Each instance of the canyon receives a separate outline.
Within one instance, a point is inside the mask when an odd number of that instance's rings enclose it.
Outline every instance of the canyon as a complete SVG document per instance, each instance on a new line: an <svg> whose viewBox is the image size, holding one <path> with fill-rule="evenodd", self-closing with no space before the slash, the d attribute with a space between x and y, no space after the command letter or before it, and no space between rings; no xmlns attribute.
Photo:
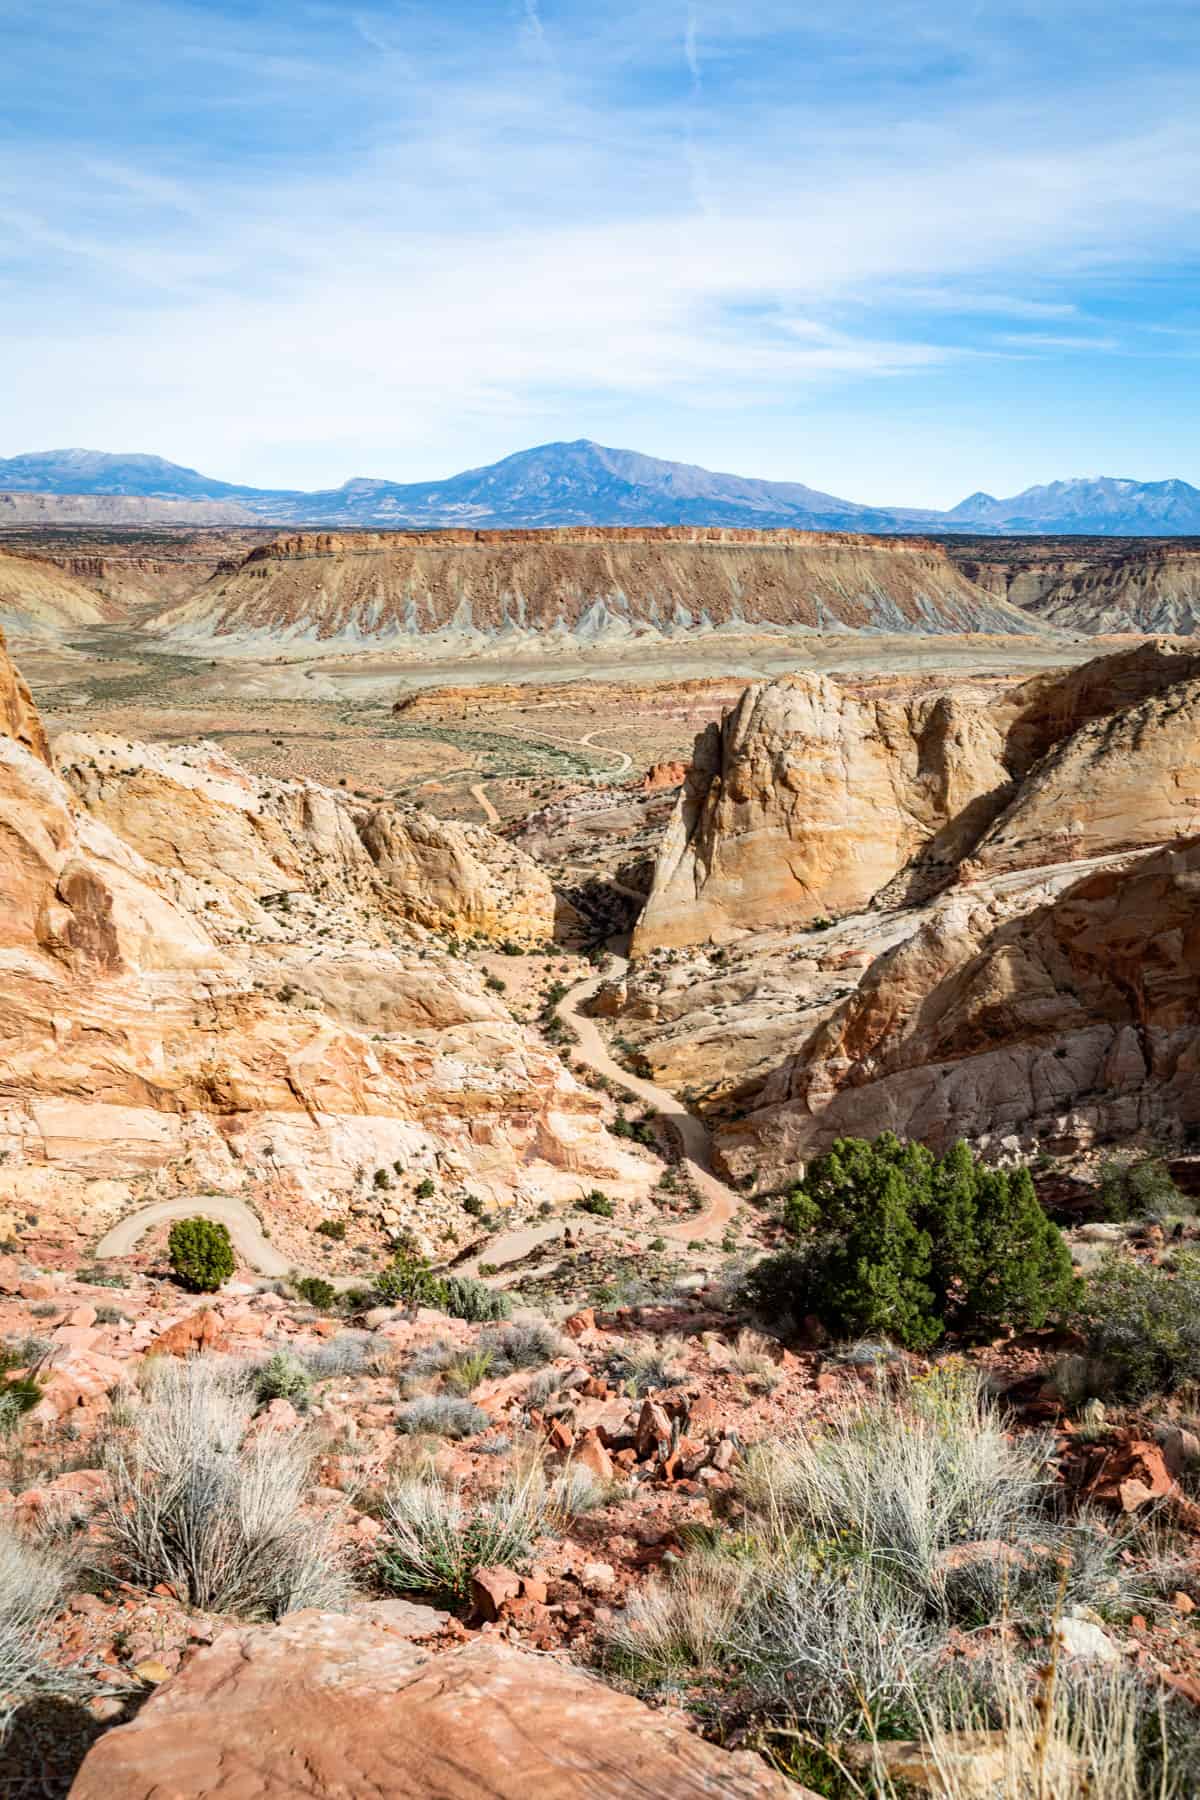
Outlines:
<svg viewBox="0 0 1200 1800"><path fill-rule="evenodd" d="M1069 634L986 594L938 545L694 531L263 540L192 529L141 543L57 540L52 557L6 553L18 655L0 646L0 1299L5 1344L34 1363L35 1407L0 1451L0 1527L24 1537L65 1512L109 1556L117 1453L153 1414L156 1383L226 1382L246 1414L234 1460L307 1458L289 1518L346 1576L332 1599L268 1623L185 1602L182 1581L141 1576L72 1596L44 1629L56 1665L150 1697L135 1716L103 1688L35 1754L36 1716L0 1743L0 1780L37 1773L43 1794L293 1792L297 1756L315 1795L340 1793L348 1768L386 1792L625 1792L630 1768L651 1792L828 1792L817 1765L771 1766L748 1736L731 1747L628 1692L614 1655L745 1506L764 1447L836 1432L872 1392L890 1410L940 1373L894 1350L828 1345L821 1321L762 1323L744 1279L781 1248L780 1199L837 1139L895 1132L941 1152L964 1139L986 1166L1091 1194L1111 1152L1194 1174L1200 1126L1200 653L1190 638ZM1067 1418L1040 1364L1062 1328L968 1345L949 1366L1002 1387L1020 1431ZM385 1597L404 1499L458 1508L448 1542L474 1559L461 1592L401 1574L420 1599ZM170 1273L167 1230L196 1215L228 1226L235 1274L219 1293L189 1298ZM1124 1433L1092 1451L1124 1504L1128 1457L1149 1494L1190 1505L1154 1442ZM537 1527L486 1557L471 1534L525 1482ZM1194 1659L1149 1611L1131 1640L1165 1684ZM389 654L399 594L420 590L421 619ZM424 653L440 635L476 645L455 664ZM689 593L693 623L666 619L667 594ZM405 1295L388 1286L414 1266L434 1285ZM623 624L608 607L638 580ZM1021 630L958 630L969 616Z"/></svg>

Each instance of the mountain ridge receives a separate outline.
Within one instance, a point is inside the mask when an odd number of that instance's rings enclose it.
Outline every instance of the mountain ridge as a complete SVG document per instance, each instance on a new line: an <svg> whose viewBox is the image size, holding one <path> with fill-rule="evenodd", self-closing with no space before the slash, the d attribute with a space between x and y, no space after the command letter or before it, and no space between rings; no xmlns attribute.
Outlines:
<svg viewBox="0 0 1200 1800"><path fill-rule="evenodd" d="M947 511L863 504L803 484L740 476L580 440L547 443L439 480L404 484L362 475L325 490L265 489L225 482L154 455L72 449L25 453L0 461L0 494L139 499L164 506L184 502L229 508L231 521L401 529L478 528L537 528L580 525L718 525L892 534L1183 536L1200 534L1200 490L1178 478L1146 483L1123 477L1082 477L1035 486L1003 499L978 490Z"/></svg>

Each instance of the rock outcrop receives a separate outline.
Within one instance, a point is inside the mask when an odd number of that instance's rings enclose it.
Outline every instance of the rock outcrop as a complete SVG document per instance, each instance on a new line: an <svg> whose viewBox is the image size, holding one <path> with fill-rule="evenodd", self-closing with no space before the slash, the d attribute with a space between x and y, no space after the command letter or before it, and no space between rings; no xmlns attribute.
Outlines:
<svg viewBox="0 0 1200 1800"><path fill-rule="evenodd" d="M1076 1150L1098 1140L1171 1135L1200 1124L1200 1044L1193 1025L1200 1005L1200 836L1079 878L999 894L986 887L957 889L926 911L911 934L871 963L854 992L761 1084L749 1116L722 1131L722 1154L733 1169L789 1170L842 1134L871 1136L887 1128L942 1148L959 1137L1020 1149Z"/></svg>
<svg viewBox="0 0 1200 1800"><path fill-rule="evenodd" d="M658 857L653 889L634 936L634 953L700 942L732 940L754 930L928 897L948 880L1145 848L1192 831L1200 818L1200 658L1153 642L1137 650L999 691L980 686L905 695L854 689L822 676L805 676L749 688L736 708L698 737L691 769Z"/></svg>
<svg viewBox="0 0 1200 1800"><path fill-rule="evenodd" d="M553 1660L483 1640L437 1657L373 1619L298 1612L276 1627L229 1630L154 1695L131 1724L108 1732L89 1754L71 1790L72 1800L159 1800L203 1800L252 1794L264 1800L331 1800L375 1794L393 1800L527 1800L534 1794L547 1800L621 1800L633 1793L651 1800L787 1800L803 1793L748 1752L727 1752L705 1743L669 1716Z"/></svg>
<svg viewBox="0 0 1200 1800"><path fill-rule="evenodd" d="M431 857L426 906L442 928L518 928L543 917L546 882L480 829L428 827L402 881L374 858L359 832L368 823L338 795L311 785L257 784L215 750L165 751L72 738L67 746L70 783L54 770L33 703L0 644L0 1093L0 1204L105 1228L136 1193L146 1199L199 1191L256 1195L262 1205L293 1204L314 1223L333 1195L355 1208L378 1167L433 1172L452 1190L464 1182L493 1204L574 1192L580 1173L620 1179L628 1161L601 1126L601 1103L486 991L480 975L441 952L411 916L421 857ZM523 890L506 913L501 892L515 869ZM439 915L438 893L459 910Z"/></svg>
<svg viewBox="0 0 1200 1800"><path fill-rule="evenodd" d="M1032 615L1064 630L1094 634L1162 634L1195 635L1200 628L1200 547L1195 540L1093 539L1059 539L1039 544L1027 539L1006 544L948 543L949 554L967 578L991 594L1027 609Z"/></svg>
<svg viewBox="0 0 1200 1800"><path fill-rule="evenodd" d="M218 575L191 599L161 611L148 627L180 643L202 644L212 653L260 652L269 643L302 643L314 650L401 639L432 657L503 635L504 642L626 639L633 635L671 637L701 630L938 633L974 631L1037 636L1049 630L1029 614L976 588L955 568L943 546L923 540L796 532L670 527L418 533L305 533L285 537L251 552L233 573Z"/></svg>
<svg viewBox="0 0 1200 1800"><path fill-rule="evenodd" d="M548 877L528 856L482 827L453 823L407 805L362 805L315 783L282 782L253 776L214 745L149 746L109 737L67 734L56 745L57 762L84 806L151 862L179 880L191 905L282 934L263 903L315 896L353 912L359 933L378 938L390 923L411 922L435 931L535 943L553 934L556 903Z"/></svg>

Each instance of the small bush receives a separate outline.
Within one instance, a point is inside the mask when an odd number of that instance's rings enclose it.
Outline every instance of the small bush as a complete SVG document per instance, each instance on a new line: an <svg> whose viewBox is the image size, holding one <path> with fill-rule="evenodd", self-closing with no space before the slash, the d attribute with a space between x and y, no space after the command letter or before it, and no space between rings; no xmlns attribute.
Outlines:
<svg viewBox="0 0 1200 1800"><path fill-rule="evenodd" d="M579 1200L578 1205L581 1210L592 1215L610 1218L614 1216L614 1206L612 1200L600 1190L593 1189Z"/></svg>
<svg viewBox="0 0 1200 1800"><path fill-rule="evenodd" d="M410 1252L401 1250L395 1256L391 1264L375 1278L375 1288L380 1297L388 1303L445 1310L446 1295L445 1284L433 1271L425 1260Z"/></svg>
<svg viewBox="0 0 1200 1800"><path fill-rule="evenodd" d="M469 1193L464 1195L460 1203L463 1211L473 1217L481 1217L485 1211L484 1202L477 1196Z"/></svg>
<svg viewBox="0 0 1200 1800"><path fill-rule="evenodd" d="M502 1330L485 1332L480 1339L480 1347L490 1352L493 1358L493 1371L497 1375L523 1369L540 1368L565 1352L563 1342L552 1328L541 1322L510 1324Z"/></svg>
<svg viewBox="0 0 1200 1800"><path fill-rule="evenodd" d="M337 1610L348 1602L350 1589L337 1555L331 1528L301 1512L311 1473L311 1451L302 1433L247 1435L254 1399L242 1372L207 1355L181 1361L162 1356L147 1363L144 1395L126 1438L114 1443L105 1461L113 1487L105 1521L119 1574L144 1589L166 1582L188 1606L243 1616L276 1618L305 1605Z"/></svg>
<svg viewBox="0 0 1200 1800"><path fill-rule="evenodd" d="M425 1176L420 1180L414 1191L417 1199L430 1199L434 1197L437 1191L435 1183L431 1177Z"/></svg>
<svg viewBox="0 0 1200 1800"><path fill-rule="evenodd" d="M633 1340L615 1349L610 1365L613 1374L622 1381L630 1395L640 1398L653 1391L669 1386L673 1380L672 1369L685 1350L684 1340L672 1334L659 1339L648 1337Z"/></svg>
<svg viewBox="0 0 1200 1800"><path fill-rule="evenodd" d="M0 1349L0 1438L11 1436L16 1430L22 1418L38 1404L41 1398L41 1388L36 1371L50 1348L44 1339L32 1339Z"/></svg>
<svg viewBox="0 0 1200 1800"><path fill-rule="evenodd" d="M236 1265L228 1228L221 1222L196 1217L177 1221L171 1228L168 1243L168 1255L174 1275L187 1290L199 1293L215 1292L233 1275Z"/></svg>
<svg viewBox="0 0 1200 1800"><path fill-rule="evenodd" d="M285 1399L301 1410L307 1405L311 1396L312 1376L309 1368L302 1362L285 1352L276 1352L254 1375L255 1395L261 1404L266 1404L276 1399Z"/></svg>
<svg viewBox="0 0 1200 1800"><path fill-rule="evenodd" d="M503 1291L491 1288L486 1283L467 1276L449 1275L443 1279L444 1308L451 1316L473 1323L490 1323L506 1319L511 1315L512 1300Z"/></svg>
<svg viewBox="0 0 1200 1800"><path fill-rule="evenodd" d="M1145 1219L1160 1220L1187 1209L1184 1199L1161 1158L1151 1155L1137 1157L1116 1157L1105 1159L1100 1168L1100 1201L1104 1216L1110 1220Z"/></svg>
<svg viewBox="0 0 1200 1800"><path fill-rule="evenodd" d="M397 1410L395 1427L403 1435L433 1435L459 1440L477 1435L487 1429L491 1422L487 1414L466 1399L448 1395L425 1395L408 1401Z"/></svg>
<svg viewBox="0 0 1200 1800"><path fill-rule="evenodd" d="M540 1465L516 1472L494 1497L471 1505L458 1490L447 1490L429 1478L403 1482L387 1496L382 1512L386 1535L378 1566L383 1584L401 1592L420 1592L460 1605L470 1597L472 1573L479 1567L499 1565L519 1570L526 1568L537 1538L557 1520Z"/></svg>
<svg viewBox="0 0 1200 1800"><path fill-rule="evenodd" d="M473 1352L464 1352L445 1365L444 1378L447 1384L463 1395L469 1395L490 1373L493 1363L493 1356L488 1350L477 1350Z"/></svg>
<svg viewBox="0 0 1200 1800"><path fill-rule="evenodd" d="M379 1344L371 1333L343 1332L336 1337L304 1352L302 1359L314 1382L334 1377L355 1376L364 1372L379 1354Z"/></svg>
<svg viewBox="0 0 1200 1800"><path fill-rule="evenodd" d="M1200 1382L1200 1255L1190 1252L1176 1256L1174 1270L1143 1265L1119 1256L1108 1256L1086 1282L1078 1321L1086 1338L1089 1364L1108 1393L1133 1402Z"/></svg>
<svg viewBox="0 0 1200 1800"><path fill-rule="evenodd" d="M347 1234L347 1224L345 1220L339 1219L324 1219L317 1225L316 1230L318 1234L334 1242L343 1242Z"/></svg>
<svg viewBox="0 0 1200 1800"><path fill-rule="evenodd" d="M318 1276L306 1275L294 1279L293 1285L298 1296L319 1311L329 1311L334 1308L337 1298L337 1291L330 1282Z"/></svg>
<svg viewBox="0 0 1200 1800"><path fill-rule="evenodd" d="M1039 1326L1073 1305L1076 1287L1065 1242L1041 1209L1027 1169L1012 1172L987 1168L960 1142L938 1162L927 1149L885 1133L874 1142L843 1138L815 1163L785 1204L785 1225L802 1247L764 1260L751 1273L746 1294L764 1315L782 1320L814 1314L831 1330L844 1335L884 1334L909 1347L929 1348L949 1329L973 1333Z"/></svg>

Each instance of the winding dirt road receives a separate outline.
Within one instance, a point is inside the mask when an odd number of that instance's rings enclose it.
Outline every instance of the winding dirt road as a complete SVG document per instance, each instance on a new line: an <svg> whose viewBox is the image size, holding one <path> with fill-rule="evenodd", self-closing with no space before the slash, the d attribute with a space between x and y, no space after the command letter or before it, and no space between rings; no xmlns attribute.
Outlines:
<svg viewBox="0 0 1200 1800"><path fill-rule="evenodd" d="M202 1217L227 1225L234 1248L243 1262L261 1274L274 1277L288 1275L293 1265L265 1237L256 1216L245 1203L233 1197L214 1195L198 1195L190 1198L153 1203L119 1221L99 1240L94 1253L97 1259L129 1255L139 1240L156 1224L185 1218Z"/></svg>
<svg viewBox="0 0 1200 1800"><path fill-rule="evenodd" d="M661 1235L689 1240L718 1237L732 1218L739 1203L738 1196L714 1172L711 1139L708 1129L673 1093L627 1071L614 1060L595 1020L581 1012L582 1004L591 999L604 981L624 974L628 967L627 959L611 951L613 967L609 975L590 976L570 989L556 1008L559 1017L577 1034L576 1054L589 1067L626 1092L643 1101L669 1123L681 1142L687 1172L706 1203L706 1210L675 1225L661 1227Z"/></svg>
<svg viewBox="0 0 1200 1800"><path fill-rule="evenodd" d="M625 973L628 961L614 950L610 975L591 975L571 988L558 1004L557 1014L577 1036L576 1056L615 1087L640 1100L668 1122L682 1144L686 1171L705 1203L705 1211L673 1224L657 1226L658 1235L684 1241L719 1238L736 1211L739 1197L714 1174L710 1134L702 1121L689 1112L676 1095L626 1070L613 1059L595 1021L580 1010L606 979ZM127 1256L154 1225L199 1215L226 1224L240 1261L264 1276L275 1277L291 1274L294 1265L268 1242L251 1208L233 1196L201 1195L153 1203L119 1221L96 1243L96 1259ZM494 1240L481 1255L500 1266L520 1260L540 1243L560 1234L561 1224L553 1222L525 1227ZM589 1235L599 1226L581 1220L573 1226L577 1236ZM475 1273L480 1256L463 1265L463 1273Z"/></svg>

